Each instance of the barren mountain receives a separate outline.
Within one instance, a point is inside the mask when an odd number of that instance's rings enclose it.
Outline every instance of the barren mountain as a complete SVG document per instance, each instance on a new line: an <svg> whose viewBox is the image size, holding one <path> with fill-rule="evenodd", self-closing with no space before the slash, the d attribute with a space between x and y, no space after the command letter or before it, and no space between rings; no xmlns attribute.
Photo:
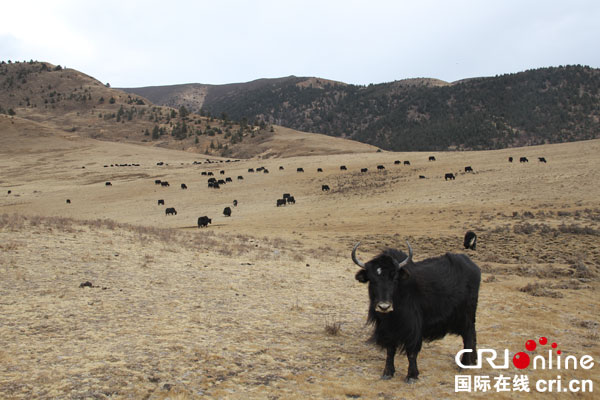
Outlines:
<svg viewBox="0 0 600 400"><path fill-rule="evenodd" d="M299 154L301 148L308 154L334 153L376 150L373 146L349 141L333 140L327 136L325 145L322 135L307 134L261 121L234 121L225 117L202 116L181 105L176 107L158 106L143 96L125 93L78 71L44 63L34 61L19 63L0 63L0 112L38 123L54 130L96 139L141 144L181 150L208 155L235 158L256 156L264 152L270 157L282 157ZM187 95L196 96L187 91Z"/></svg>

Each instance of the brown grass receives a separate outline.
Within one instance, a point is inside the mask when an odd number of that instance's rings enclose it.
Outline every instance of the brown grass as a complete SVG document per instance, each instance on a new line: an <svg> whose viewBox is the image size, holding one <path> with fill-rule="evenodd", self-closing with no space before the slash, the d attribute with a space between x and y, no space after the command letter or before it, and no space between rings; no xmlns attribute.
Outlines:
<svg viewBox="0 0 600 400"><path fill-rule="evenodd" d="M366 261L387 246L405 250L409 240L417 261L449 252L467 253L483 270L477 319L478 344L483 348L522 350L525 340L545 335L569 354L600 356L598 329L600 250L598 243L600 183L598 178L600 141L489 152L436 153L437 163L427 163L427 153L373 153L250 160L232 164L193 165L195 154L49 136L20 136L1 130L11 150L1 146L0 219L0 398L287 398L453 398L454 356L463 343L453 336L424 345L419 357L420 381L412 386L402 382L408 364L404 355L396 358L397 377L389 381L380 381L386 353L367 343L372 327L365 325L368 305L367 287L355 281L356 266L348 259L352 246L361 239L360 258ZM244 181L225 185L220 191L208 190L200 172L222 170L231 176L245 175ZM545 155L548 165L507 165L506 155ZM480 173L443 181L443 172L481 164ZM478 233L477 251L464 250L461 239L468 228ZM137 170L103 168L105 163L132 160L142 161ZM276 208L274 200L289 191L298 199L295 206ZM221 211L235 199L240 200L231 218L221 217ZM575 379L596 379L597 371L571 371ZM530 379L553 379L554 371L530 371ZM196 219L203 214L214 218L209 228L197 228ZM157 199L177 208L178 215L166 217ZM362 166L374 171L377 164L386 164L386 173L357 174ZM265 165L271 174L246 174L247 168ZM394 159L411 159L411 167L393 166ZM171 188L155 187L155 178L171 181ZM332 192L322 193L320 184L330 184ZM177 184L185 182L190 189L181 192ZM484 368L481 372L491 376L498 372ZM301 165L307 171L304 175L294 172ZM170 166L155 167L160 159ZM94 287L78 287L88 280Z"/></svg>

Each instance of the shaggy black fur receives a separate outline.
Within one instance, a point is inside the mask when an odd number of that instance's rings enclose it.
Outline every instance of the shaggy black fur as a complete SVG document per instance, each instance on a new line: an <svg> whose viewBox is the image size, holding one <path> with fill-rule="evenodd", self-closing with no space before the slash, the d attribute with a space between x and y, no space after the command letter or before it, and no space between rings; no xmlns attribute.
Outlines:
<svg viewBox="0 0 600 400"><path fill-rule="evenodd" d="M368 283L370 302L368 317L368 322L374 325L372 341L388 351L382 378L389 379L395 374L394 357L397 350L407 355L409 363L406 381L411 382L419 376L416 359L424 341L431 341L442 338L447 334L454 334L462 336L465 348L472 349L471 353L465 355L463 361L464 365L476 363L476 340L475 321L481 273L479 267L465 255L448 253L443 256L428 259L415 263L411 261L404 267L398 270L394 264L393 259L399 263L406 259L407 255L399 250L387 249L371 261L365 263L366 269L361 269L356 275L356 279L363 283ZM388 301L393 304L393 311L381 312L377 304L387 305Z"/></svg>
<svg viewBox="0 0 600 400"><path fill-rule="evenodd" d="M476 249L477 235L472 231L467 231L465 235L464 241L464 245L465 249L470 249L474 250Z"/></svg>

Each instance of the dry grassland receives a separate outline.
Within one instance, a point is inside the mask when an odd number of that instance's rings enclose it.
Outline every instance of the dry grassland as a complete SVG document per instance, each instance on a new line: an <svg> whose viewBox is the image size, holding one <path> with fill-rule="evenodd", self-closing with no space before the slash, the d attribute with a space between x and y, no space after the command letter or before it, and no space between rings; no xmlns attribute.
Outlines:
<svg viewBox="0 0 600 400"><path fill-rule="evenodd" d="M485 152L363 153L275 158L280 152L295 150L279 148L270 158L197 165L205 157L183 152L60 136L56 131L1 125L0 178L0 398L99 398L347 399L454 398L455 355L462 345L461 338L451 337L425 345L419 356L420 382L405 385L406 357L396 357L397 376L389 381L380 381L386 353L366 343L372 329L365 325L368 302L367 288L354 280L356 269L349 256L353 243L362 239L361 258L366 260L384 246L403 247L408 238L418 259L460 251L465 230L474 229L479 237L477 250L467 252L483 271L477 326L479 347L523 352L526 340L544 336L558 344L564 356L591 354L597 363L592 370L526 371L530 379L592 379L598 392L600 277L600 141L594 141ZM222 169L234 180L218 190L208 189L203 171L213 171L218 179ZM531 393L491 393L494 398L555 398L555 393L536 393L534 386ZM466 375L515 375L518 369L496 370L486 367ZM297 204L277 208L274 203L285 191L295 196ZM199 230L195 221L203 214L213 218L213 224ZM269 169L270 174L246 172L261 165ZM122 163L141 163L140 167L103 167ZM155 178L170 181L168 189L154 184ZM445 172L457 173L456 181L443 181ZM177 216L166 216L164 207L176 207ZM221 215L226 205L234 210L230 218ZM411 166L394 165L394 160L410 160ZM331 192L321 192L321 184L329 184ZM527 164L518 163L520 155L530 158ZM471 174L462 172L468 164L476 171ZM548 164L537 162L537 156L546 156ZM377 172L376 165L385 164L385 171ZM516 157L518 162L507 163L508 156ZM576 397L594 398L593 392Z"/></svg>

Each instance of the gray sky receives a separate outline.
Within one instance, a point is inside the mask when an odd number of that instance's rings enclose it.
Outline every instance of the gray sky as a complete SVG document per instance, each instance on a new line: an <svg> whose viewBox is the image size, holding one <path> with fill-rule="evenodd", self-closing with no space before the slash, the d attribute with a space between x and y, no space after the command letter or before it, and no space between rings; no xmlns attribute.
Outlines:
<svg viewBox="0 0 600 400"><path fill-rule="evenodd" d="M600 0L535 1L521 0L488 1L428 0L397 1L311 0L293 1L279 0L143 1L113 0L91 1L84 0L2 1L0 20L0 60L25 61L30 59L58 64L81 71L115 87L129 87L192 83L221 84L287 76L314 76L356 84L380 83L409 78L428 77L451 81L467 78L517 72L534 68L572 64L600 67Z"/></svg>

